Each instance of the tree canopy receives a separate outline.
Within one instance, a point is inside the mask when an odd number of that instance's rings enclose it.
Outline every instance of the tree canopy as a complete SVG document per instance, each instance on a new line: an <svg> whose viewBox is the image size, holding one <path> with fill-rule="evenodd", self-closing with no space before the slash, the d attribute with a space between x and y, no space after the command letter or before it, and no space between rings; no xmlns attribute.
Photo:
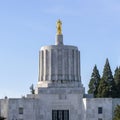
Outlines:
<svg viewBox="0 0 120 120"><path fill-rule="evenodd" d="M116 88L116 93L117 91L116 96L118 98L120 98L120 67L116 67L114 75L114 77Z"/></svg>
<svg viewBox="0 0 120 120"><path fill-rule="evenodd" d="M120 105L117 105L114 111L114 115L113 120L120 120Z"/></svg>
<svg viewBox="0 0 120 120"><path fill-rule="evenodd" d="M103 73L99 86L98 91L98 97L115 97L116 94L115 93L116 89L115 91L115 84L114 80L110 66L109 61L110 60L106 59L106 62L104 66Z"/></svg>
<svg viewBox="0 0 120 120"><path fill-rule="evenodd" d="M89 94L93 94L95 98L96 97L97 97L98 92L98 88L100 80L100 75L96 65L95 65L93 69L93 70L89 84L89 88L88 92Z"/></svg>
<svg viewBox="0 0 120 120"><path fill-rule="evenodd" d="M0 120L5 120L5 117L0 116Z"/></svg>
<svg viewBox="0 0 120 120"><path fill-rule="evenodd" d="M35 94L35 91L33 83L30 87L30 90L31 94Z"/></svg>
<svg viewBox="0 0 120 120"><path fill-rule="evenodd" d="M114 74L114 77L113 77L111 69L108 58L107 57L103 70L102 77L100 77L99 70L98 71L96 64L93 69L93 70L89 84L88 94L89 92L89 94L93 94L95 98L96 97L100 97L103 98L103 97L107 98L111 97L110 98L120 97L120 66L119 68L117 67Z"/></svg>

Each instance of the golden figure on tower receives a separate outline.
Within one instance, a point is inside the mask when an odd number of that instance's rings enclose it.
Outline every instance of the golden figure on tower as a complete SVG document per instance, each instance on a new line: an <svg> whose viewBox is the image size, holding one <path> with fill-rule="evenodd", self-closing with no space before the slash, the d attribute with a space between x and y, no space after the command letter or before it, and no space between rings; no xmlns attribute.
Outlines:
<svg viewBox="0 0 120 120"><path fill-rule="evenodd" d="M57 35L61 35L62 33L62 21L61 23L60 18L57 22L56 26L57 30Z"/></svg>

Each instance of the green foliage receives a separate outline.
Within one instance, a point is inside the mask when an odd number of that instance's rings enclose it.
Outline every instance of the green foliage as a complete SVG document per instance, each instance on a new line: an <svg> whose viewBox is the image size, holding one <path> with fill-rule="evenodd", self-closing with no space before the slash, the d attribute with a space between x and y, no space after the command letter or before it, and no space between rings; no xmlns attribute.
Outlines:
<svg viewBox="0 0 120 120"><path fill-rule="evenodd" d="M114 97L112 98L116 97L116 91L114 79L112 73L110 66L109 61L110 60L106 59L106 62L104 67L102 79L101 79L98 90L98 94L97 97Z"/></svg>
<svg viewBox="0 0 120 120"><path fill-rule="evenodd" d="M114 111L114 115L113 120L120 120L120 105L117 105Z"/></svg>
<svg viewBox="0 0 120 120"><path fill-rule="evenodd" d="M114 75L114 78L116 85L119 79L119 75L118 77L119 73L119 69L120 68L116 67Z"/></svg>
<svg viewBox="0 0 120 120"><path fill-rule="evenodd" d="M115 70L114 78L116 86L116 93L117 91L116 96L118 98L120 98L120 66L118 69L118 66Z"/></svg>
<svg viewBox="0 0 120 120"><path fill-rule="evenodd" d="M5 118L1 116L0 115L0 120L5 120Z"/></svg>
<svg viewBox="0 0 120 120"><path fill-rule="evenodd" d="M35 91L33 83L30 87L30 90L31 94L35 94Z"/></svg>
<svg viewBox="0 0 120 120"><path fill-rule="evenodd" d="M107 92L109 91L108 88L107 83L103 80L101 80L98 88L98 92L97 97L104 97L108 96L109 93Z"/></svg>
<svg viewBox="0 0 120 120"><path fill-rule="evenodd" d="M88 92L89 94L93 94L95 98L97 96L98 92L98 88L100 80L100 75L96 65L95 65L93 69L93 70L89 84L89 88Z"/></svg>
<svg viewBox="0 0 120 120"><path fill-rule="evenodd" d="M104 97L109 98L107 97L114 98L120 98L120 67L116 67L114 74L114 77L113 77L109 62L108 58L107 60L106 58L106 62L104 66L102 78L100 78L100 75L96 65L95 66L93 70L89 84L88 94L89 92L89 94L93 94L95 98L96 97L100 97L102 98Z"/></svg>
<svg viewBox="0 0 120 120"><path fill-rule="evenodd" d="M104 68L103 73L102 79L103 77L105 81L110 82L111 80L112 78L113 80L112 72L110 67L109 60L107 58L106 61Z"/></svg>

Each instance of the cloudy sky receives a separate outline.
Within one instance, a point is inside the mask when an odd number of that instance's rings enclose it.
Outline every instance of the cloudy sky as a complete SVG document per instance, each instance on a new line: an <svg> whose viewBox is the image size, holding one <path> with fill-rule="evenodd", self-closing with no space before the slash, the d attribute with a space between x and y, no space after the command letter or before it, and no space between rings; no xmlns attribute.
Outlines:
<svg viewBox="0 0 120 120"><path fill-rule="evenodd" d="M87 92L89 80L94 66L96 64L98 68L101 75L102 73L106 58L108 58L114 75L115 67L120 65L120 0L58 0L1 0L0 3L0 98L4 98L4 96L13 97L20 97L29 93L29 88L32 83L36 86L38 79L38 53L41 46L55 44L56 25L56 21L61 18L63 25L64 44L77 46L81 53L81 74L82 80Z"/></svg>

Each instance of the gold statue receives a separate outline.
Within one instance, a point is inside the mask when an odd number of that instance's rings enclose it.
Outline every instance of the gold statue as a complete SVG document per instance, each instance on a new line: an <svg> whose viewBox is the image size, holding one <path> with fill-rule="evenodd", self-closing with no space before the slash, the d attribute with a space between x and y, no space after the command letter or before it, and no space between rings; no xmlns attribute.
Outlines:
<svg viewBox="0 0 120 120"><path fill-rule="evenodd" d="M62 33L62 21L61 23L60 18L57 22L56 26L57 30L57 35L61 35Z"/></svg>

